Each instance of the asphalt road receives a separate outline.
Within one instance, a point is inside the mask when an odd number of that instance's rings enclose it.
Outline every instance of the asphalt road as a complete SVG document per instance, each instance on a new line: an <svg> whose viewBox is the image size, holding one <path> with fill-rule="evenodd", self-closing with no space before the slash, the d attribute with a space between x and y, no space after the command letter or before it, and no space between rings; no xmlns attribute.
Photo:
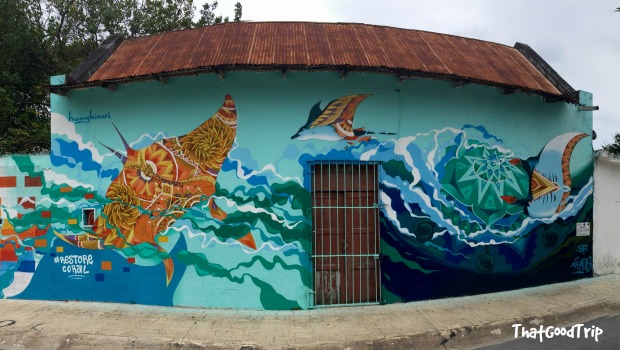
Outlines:
<svg viewBox="0 0 620 350"><path fill-rule="evenodd" d="M536 332L530 332L528 327L528 335L532 338L522 338L522 329L518 328L519 338L515 340L500 344L479 348L479 350L513 350L530 349L534 350L547 349L578 350L584 349L593 350L597 350L620 349L620 316L611 317L600 318L586 323L580 327L578 325L565 327L568 335L555 335L556 328L549 329L543 324L542 343L541 341L540 326L537 327ZM554 333L550 339L546 336L552 332ZM572 335L570 332L571 327L573 330ZM561 328L556 332L562 332ZM586 338L586 330L589 336Z"/></svg>

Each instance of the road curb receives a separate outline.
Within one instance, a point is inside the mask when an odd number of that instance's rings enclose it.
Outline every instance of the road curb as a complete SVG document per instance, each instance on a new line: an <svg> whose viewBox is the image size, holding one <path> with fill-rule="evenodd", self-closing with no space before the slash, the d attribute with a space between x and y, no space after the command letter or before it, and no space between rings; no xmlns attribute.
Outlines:
<svg viewBox="0 0 620 350"><path fill-rule="evenodd" d="M120 304L56 302L17 300L3 301L0 323L0 350L32 349L76 350L89 349L173 350L178 349L237 349L242 350L301 349L474 349L516 339L514 324L520 324L527 329L543 327L568 327L600 318L620 315L620 276L610 276L514 291L467 297L380 306L333 309L302 312L296 311L271 312L262 311L186 309L124 305Z"/></svg>

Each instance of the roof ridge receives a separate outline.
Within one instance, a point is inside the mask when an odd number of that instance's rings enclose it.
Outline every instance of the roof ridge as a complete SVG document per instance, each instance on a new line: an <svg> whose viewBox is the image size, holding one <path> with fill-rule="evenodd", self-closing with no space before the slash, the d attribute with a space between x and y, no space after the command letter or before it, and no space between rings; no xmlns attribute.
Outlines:
<svg viewBox="0 0 620 350"><path fill-rule="evenodd" d="M391 29L407 31L422 32L437 35L447 36L498 45L513 49L515 48L510 45L497 42L448 33L436 32L422 29L404 28L381 24L374 24L359 22L330 22L308 21L278 21L274 20L270 21L249 21L230 22L220 23L190 28L182 28L170 31L160 33L131 37L125 39L126 41L165 35L172 33L195 30L202 30L213 27L230 25L245 24L308 24L331 25L358 25L370 27L387 28Z"/></svg>

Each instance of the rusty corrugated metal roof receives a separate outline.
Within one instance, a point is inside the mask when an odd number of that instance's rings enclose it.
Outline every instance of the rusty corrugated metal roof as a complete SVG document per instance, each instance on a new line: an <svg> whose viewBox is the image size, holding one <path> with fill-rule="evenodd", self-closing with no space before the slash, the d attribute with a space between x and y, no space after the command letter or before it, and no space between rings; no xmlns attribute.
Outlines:
<svg viewBox="0 0 620 350"><path fill-rule="evenodd" d="M202 27L125 40L97 70L82 84L91 85L100 82L128 81L152 78L157 75L180 74L237 69L265 69L374 71L402 75L423 76L442 79L462 80L508 88L514 88L546 95L563 96L562 92L515 48L500 44L438 33L362 24L292 22L241 22Z"/></svg>

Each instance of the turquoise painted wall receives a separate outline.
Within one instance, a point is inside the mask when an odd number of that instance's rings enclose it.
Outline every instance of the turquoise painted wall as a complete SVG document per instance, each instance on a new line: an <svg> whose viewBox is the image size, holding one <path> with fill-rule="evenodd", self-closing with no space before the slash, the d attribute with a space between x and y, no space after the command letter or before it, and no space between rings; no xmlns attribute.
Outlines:
<svg viewBox="0 0 620 350"><path fill-rule="evenodd" d="M52 95L52 169L43 182L51 204L33 210L54 213L47 234L48 244L37 249L42 259L27 289L15 297L114 301L169 305L281 309L310 308L313 283L309 166L312 161L376 161L381 165L381 245L382 303L469 294L567 280L591 275L591 236L576 236L576 223L591 222L592 200L592 115L566 103L544 103L541 97L523 94L503 95L501 89L471 84L456 89L448 82L423 79L400 81L394 76L350 72L345 78L330 72L288 72L283 80L281 72L227 72L223 80L212 74L172 78L167 83L143 82L118 86L114 92L100 87L73 91L67 96ZM335 132L338 122L328 119L341 112L349 117L353 129L364 128L348 138ZM205 165L188 179L179 180L182 159ZM94 227L83 226L84 210L94 209ZM235 104L236 124L230 124L231 102L224 102L227 94ZM180 193L166 201L160 193L171 189ZM331 100L346 107L342 110L325 108ZM324 126L307 124L309 115L323 121ZM192 201L179 202L184 190Z"/></svg>

